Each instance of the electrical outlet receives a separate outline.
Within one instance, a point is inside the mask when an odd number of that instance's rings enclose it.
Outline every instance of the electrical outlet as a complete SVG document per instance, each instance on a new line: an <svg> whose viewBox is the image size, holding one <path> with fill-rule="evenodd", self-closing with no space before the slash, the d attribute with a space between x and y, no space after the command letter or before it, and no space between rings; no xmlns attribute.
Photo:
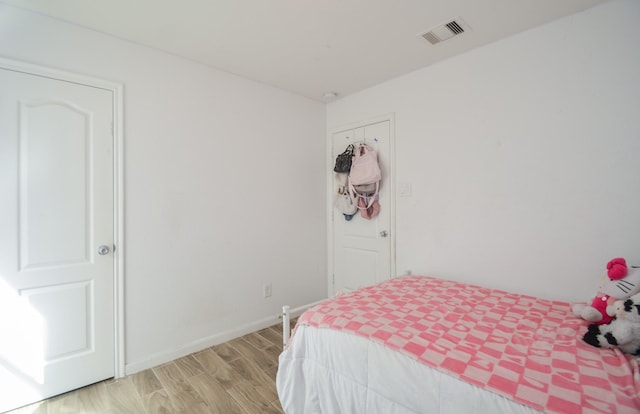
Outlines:
<svg viewBox="0 0 640 414"><path fill-rule="evenodd" d="M271 283L267 283L263 285L263 297L266 298L271 297L272 295L272 285Z"/></svg>

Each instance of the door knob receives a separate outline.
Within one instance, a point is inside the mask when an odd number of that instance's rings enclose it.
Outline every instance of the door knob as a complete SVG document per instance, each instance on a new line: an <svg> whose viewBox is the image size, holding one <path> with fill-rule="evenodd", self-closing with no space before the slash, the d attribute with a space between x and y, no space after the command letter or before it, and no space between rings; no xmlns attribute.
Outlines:
<svg viewBox="0 0 640 414"><path fill-rule="evenodd" d="M98 248L98 254L101 255L105 255L109 253L110 251L110 250L109 246L105 245L100 245Z"/></svg>
<svg viewBox="0 0 640 414"><path fill-rule="evenodd" d="M388 236L388 232L385 230L384 230L380 232L380 236L382 237L386 237Z"/></svg>

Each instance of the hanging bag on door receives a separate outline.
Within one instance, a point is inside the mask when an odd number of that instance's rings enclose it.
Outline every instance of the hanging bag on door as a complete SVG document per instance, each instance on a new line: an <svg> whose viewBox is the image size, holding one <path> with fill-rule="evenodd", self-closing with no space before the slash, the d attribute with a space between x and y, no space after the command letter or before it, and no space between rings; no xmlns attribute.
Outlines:
<svg viewBox="0 0 640 414"><path fill-rule="evenodd" d="M334 204L335 208L341 213L342 213L346 221L350 221L357 212L359 210L348 193L348 184L347 186L348 176L346 173L335 173L335 187L337 190L335 195L336 197Z"/></svg>
<svg viewBox="0 0 640 414"><path fill-rule="evenodd" d="M351 168L353 155L354 155L354 146L351 144L349 144L345 151L337 156L334 168L334 172L339 173L349 173Z"/></svg>
<svg viewBox="0 0 640 414"><path fill-rule="evenodd" d="M370 209L378 200L379 189L381 178L381 171L379 167L376 151L365 144L360 144L354 154L349 177L349 192L354 204L358 206L361 211ZM362 214L364 218L370 219L376 216L379 211L379 204L375 214Z"/></svg>
<svg viewBox="0 0 640 414"><path fill-rule="evenodd" d="M378 164L377 153L376 151L365 144L360 144L354 155L349 176L350 183L354 185L360 185L378 183L381 179L381 172Z"/></svg>
<svg viewBox="0 0 640 414"><path fill-rule="evenodd" d="M376 195L374 199L372 204L368 207L368 201L366 196L358 199L358 208L361 214L364 219L370 220L374 218L379 214L380 210L380 206Z"/></svg>
<svg viewBox="0 0 640 414"><path fill-rule="evenodd" d="M348 193L345 192L337 194L335 203L335 207L344 217L345 221L350 221L357 212L358 210L357 206L353 202Z"/></svg>

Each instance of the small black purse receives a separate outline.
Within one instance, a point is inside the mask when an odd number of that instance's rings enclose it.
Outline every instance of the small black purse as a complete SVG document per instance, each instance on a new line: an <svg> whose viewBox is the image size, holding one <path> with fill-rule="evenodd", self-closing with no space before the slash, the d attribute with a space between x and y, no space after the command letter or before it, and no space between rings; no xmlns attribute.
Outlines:
<svg viewBox="0 0 640 414"><path fill-rule="evenodd" d="M354 154L354 145L349 144L345 151L337 156L334 168L334 172L341 173L346 173L350 172L352 162L352 158Z"/></svg>

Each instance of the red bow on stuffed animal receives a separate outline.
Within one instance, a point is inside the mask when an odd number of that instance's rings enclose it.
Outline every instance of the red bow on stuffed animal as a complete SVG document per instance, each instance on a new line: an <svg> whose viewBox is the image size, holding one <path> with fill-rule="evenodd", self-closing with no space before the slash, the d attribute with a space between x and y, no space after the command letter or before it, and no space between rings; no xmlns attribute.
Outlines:
<svg viewBox="0 0 640 414"><path fill-rule="evenodd" d="M627 275L628 271L626 262L624 258L615 258L608 262L607 267L607 274L610 280L618 280L622 278Z"/></svg>

